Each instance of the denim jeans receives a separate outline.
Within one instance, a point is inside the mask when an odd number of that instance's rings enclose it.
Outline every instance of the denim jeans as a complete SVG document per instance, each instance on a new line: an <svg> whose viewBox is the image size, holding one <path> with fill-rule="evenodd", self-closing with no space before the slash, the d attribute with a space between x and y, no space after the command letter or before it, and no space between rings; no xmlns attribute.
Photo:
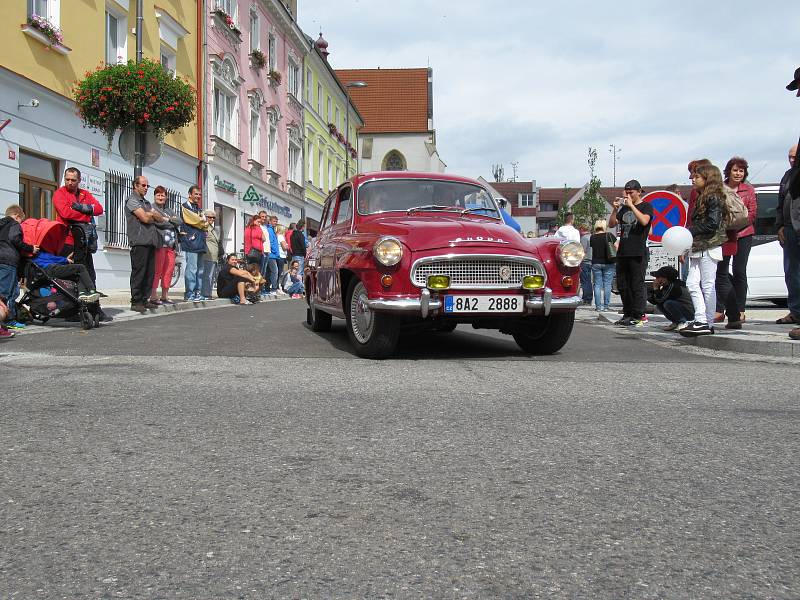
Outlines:
<svg viewBox="0 0 800 600"><path fill-rule="evenodd" d="M0 296L4 297L9 310L7 320L12 321L16 320L16 300L19 293L19 281L17 275L17 267L12 265L0 264Z"/></svg>
<svg viewBox="0 0 800 600"><path fill-rule="evenodd" d="M212 297L216 282L217 268L217 263L210 260L203 260L202 265L202 295L207 298L211 298Z"/></svg>
<svg viewBox="0 0 800 600"><path fill-rule="evenodd" d="M599 310L608 310L612 292L612 284L616 269L615 263L609 264L593 264L591 267L594 285L594 295L595 307Z"/></svg>
<svg viewBox="0 0 800 600"><path fill-rule="evenodd" d="M277 292L278 288L278 260L273 258L267 260L267 267L269 275L268 279L269 281L269 292Z"/></svg>
<svg viewBox="0 0 800 600"><path fill-rule="evenodd" d="M593 295L592 274L592 265L590 261L582 261L580 267L580 283L582 294L581 294L583 302L587 303L591 303Z"/></svg>
<svg viewBox="0 0 800 600"><path fill-rule="evenodd" d="M201 254L193 252L185 252L185 261L184 265L185 273L185 292L184 297L188 298L189 296L202 294L202 282L203 266Z"/></svg>
<svg viewBox="0 0 800 600"><path fill-rule="evenodd" d="M685 305L676 300L667 300L659 307L665 316L672 323L680 324L692 320L694 314Z"/></svg>
<svg viewBox="0 0 800 600"><path fill-rule="evenodd" d="M296 294L300 294L304 293L304 286L302 281L298 281L290 284L285 290L286 293L290 295Z"/></svg>
<svg viewBox="0 0 800 600"><path fill-rule="evenodd" d="M700 257L691 257L688 276L686 284L691 296L695 311L694 321L699 324L706 324L713 327L714 321L714 313L716 306L716 290L715 285L717 265L718 261L712 258L707 251L703 251Z"/></svg>
<svg viewBox="0 0 800 600"><path fill-rule="evenodd" d="M798 319L800 319L800 248L798 236L791 224L783 228L785 238L785 242L783 246L784 266L785 280L788 293L788 308L790 313Z"/></svg>

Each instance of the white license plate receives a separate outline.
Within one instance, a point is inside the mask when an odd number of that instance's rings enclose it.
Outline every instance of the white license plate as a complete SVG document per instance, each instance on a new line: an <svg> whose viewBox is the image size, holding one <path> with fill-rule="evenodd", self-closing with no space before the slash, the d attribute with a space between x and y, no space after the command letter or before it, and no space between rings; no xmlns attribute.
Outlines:
<svg viewBox="0 0 800 600"><path fill-rule="evenodd" d="M476 296L458 295L447 295L444 299L444 309L446 313L516 313L523 312L524 308L524 296L508 295L493 296L483 295Z"/></svg>

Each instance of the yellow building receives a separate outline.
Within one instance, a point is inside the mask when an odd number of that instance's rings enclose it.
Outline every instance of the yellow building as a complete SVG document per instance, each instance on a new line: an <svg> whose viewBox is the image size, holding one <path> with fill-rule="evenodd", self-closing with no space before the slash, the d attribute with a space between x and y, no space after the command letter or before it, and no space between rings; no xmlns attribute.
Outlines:
<svg viewBox="0 0 800 600"><path fill-rule="evenodd" d="M0 24L0 134L3 143L0 159L0 210L12 203L20 202L30 217L52 217L52 194L63 181L63 170L70 165L82 170L83 183L105 207L106 213L98 222L101 248L95 258L101 287L125 287L130 268L126 253L119 251L127 245L120 202L133 169L120 155L116 138L110 150L104 134L83 127L71 98L74 85L95 67L136 58L136 0L30 0L3 2L4 18ZM144 0L143 55L159 61L201 90L202 31L205 15L197 14L203 0ZM152 185L163 185L185 199L189 185L200 180L203 151L202 125L196 121L166 138L160 159L143 170Z"/></svg>

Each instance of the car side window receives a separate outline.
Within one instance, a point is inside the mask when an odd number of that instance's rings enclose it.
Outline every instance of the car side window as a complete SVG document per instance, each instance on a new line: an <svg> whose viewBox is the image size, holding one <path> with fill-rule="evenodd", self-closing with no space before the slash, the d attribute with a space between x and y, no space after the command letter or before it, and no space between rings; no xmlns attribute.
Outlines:
<svg viewBox="0 0 800 600"><path fill-rule="evenodd" d="M327 199L324 206L319 228L320 231L325 230L329 226L330 222L330 217L333 208L335 204L335 195L330 195Z"/></svg>
<svg viewBox="0 0 800 600"><path fill-rule="evenodd" d="M336 214L335 223L339 224L349 222L352 210L352 191L350 187L345 187L340 191L339 196L338 208Z"/></svg>

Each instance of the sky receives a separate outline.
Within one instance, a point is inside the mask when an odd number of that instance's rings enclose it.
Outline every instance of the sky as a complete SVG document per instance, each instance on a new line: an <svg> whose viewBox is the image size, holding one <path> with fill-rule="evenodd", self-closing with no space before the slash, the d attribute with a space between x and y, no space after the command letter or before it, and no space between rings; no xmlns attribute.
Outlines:
<svg viewBox="0 0 800 600"><path fill-rule="evenodd" d="M800 99L784 88L800 63L800 3L787 1L744 2L737 0L702 3L679 0L626 0L541 2L536 0L393 0L299 0L298 22L314 40L321 31L329 44L329 61L334 68L432 68L437 148L450 173L493 180L492 165L503 165L506 180L513 179L512 161L517 163L516 180L536 180L541 187L582 186L589 178L587 151L590 146L597 149L596 173L604 185L613 185L612 143L619 149L616 162L616 184L636 177L644 186L671 183L689 184L686 164L694 158L709 158L721 168L735 154L748 159L751 183L776 183L788 167L787 150L800 136Z"/></svg>

